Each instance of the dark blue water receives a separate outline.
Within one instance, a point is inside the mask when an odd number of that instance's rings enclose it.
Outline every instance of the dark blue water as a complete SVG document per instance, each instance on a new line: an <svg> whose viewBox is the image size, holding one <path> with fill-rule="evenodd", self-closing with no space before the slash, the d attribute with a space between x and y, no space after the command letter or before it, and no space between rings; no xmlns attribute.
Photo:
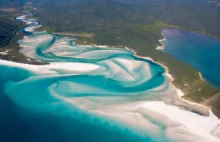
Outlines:
<svg viewBox="0 0 220 142"><path fill-rule="evenodd" d="M182 30L177 29L165 28L167 29L163 29L161 34L165 37L166 40L161 41L164 47L163 51L168 54L190 65L199 71L202 75L205 80L217 88L220 88L220 39L216 38L214 38L200 34L190 32Z"/></svg>

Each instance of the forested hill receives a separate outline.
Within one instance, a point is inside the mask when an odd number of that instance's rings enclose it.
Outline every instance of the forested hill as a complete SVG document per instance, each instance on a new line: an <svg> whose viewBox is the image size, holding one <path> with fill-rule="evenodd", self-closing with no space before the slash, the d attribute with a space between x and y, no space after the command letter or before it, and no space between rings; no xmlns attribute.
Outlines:
<svg viewBox="0 0 220 142"><path fill-rule="evenodd" d="M0 48L1 48L7 45L12 42L12 38L16 35L16 33L19 29L19 23L14 20L15 15L22 10L24 2L24 0L0 0Z"/></svg>
<svg viewBox="0 0 220 142"><path fill-rule="evenodd" d="M219 25L220 21L220 0L211 1L205 0L45 0L31 0L34 4L39 10L37 13L41 19L44 25L60 27L59 30L62 31L89 31L95 28L100 29L100 23L102 26L106 23L110 23L111 25L138 24L148 24L149 18L153 17L167 24L179 26L191 31L196 31L209 34L214 35L220 36L220 29Z"/></svg>

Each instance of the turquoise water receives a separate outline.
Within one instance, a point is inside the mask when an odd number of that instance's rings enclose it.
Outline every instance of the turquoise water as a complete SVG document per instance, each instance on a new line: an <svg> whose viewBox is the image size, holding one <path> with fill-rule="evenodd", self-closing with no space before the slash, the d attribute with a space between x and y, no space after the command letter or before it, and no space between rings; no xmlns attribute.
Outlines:
<svg viewBox="0 0 220 142"><path fill-rule="evenodd" d="M106 86L102 86L104 78L95 75L93 79L88 76L81 76L75 77L71 75L64 77L52 77L54 78L45 77L39 78L30 72L16 68L1 66L1 71L3 72L1 75L1 90L5 90L4 94L1 93L1 102L0 119L2 123L0 129L2 141L43 141L64 141L68 142L75 141L86 142L90 141L95 142L107 141L112 142L112 141L131 142L137 141L144 142L149 142L158 141L152 139L147 136L139 136L135 134L130 130L125 128L110 121L106 121L97 117L85 113L61 100L57 99L51 95L50 89L54 89L58 93L66 97L91 96L101 95L112 96L119 92L117 87L121 87L122 86L110 81L107 85L111 85L116 88L112 93L108 94L106 90ZM92 87L97 85L103 88L102 94L98 94L99 92L92 92L84 90L82 95L73 91L77 88L67 88L70 90L60 90L57 84L62 85L63 81L78 83L82 85L92 84ZM132 94L123 94L127 96ZM56 87L52 85L56 83ZM6 110L2 108L7 108Z"/></svg>
<svg viewBox="0 0 220 142"><path fill-rule="evenodd" d="M217 88L220 88L220 62L219 64L220 58L220 39L214 38L200 34L189 32L183 30L166 28L167 29L163 29L161 34L167 39L161 42L164 46L164 47L163 51L168 54L190 65L199 71L202 75L204 79L205 80Z"/></svg>
<svg viewBox="0 0 220 142"><path fill-rule="evenodd" d="M53 96L53 93L67 98L80 97L118 97L122 96L127 99L130 96L136 97L137 94L158 86L164 83L165 79L163 75L165 69L149 60L136 57L131 51L119 48L99 48L91 46L80 46L74 45L73 40L53 35L46 32L31 32L25 28L35 27L39 22L25 18L24 20L32 23L23 29L29 39L39 39L39 41L21 40L18 42L24 47L25 45L34 46L33 52L30 56L44 61L55 62L77 62L94 64L101 67L94 71L83 73L76 73L79 75L70 74L62 70L57 70L55 75L40 75L31 71L17 67L12 67L1 64L1 87L2 95L1 108L6 106L12 109L12 113L1 111L1 122L6 122L1 129L1 135L5 135L5 141L43 141L56 141L99 142L111 142L115 141L128 142L147 142L158 141L148 136L141 136L133 132L129 128L123 127L110 121L104 120L89 114ZM63 52L63 48L55 49L53 53L45 51L55 44L66 47L65 51L67 55L59 56L53 54ZM117 59L122 59L140 63L132 70L128 70L128 67ZM118 72L113 74L112 66L118 66ZM144 71L150 72L151 76L145 76ZM152 66L149 71L144 65ZM141 74L138 72L144 72ZM27 52L22 53L27 54Z"/></svg>
<svg viewBox="0 0 220 142"><path fill-rule="evenodd" d="M217 141L211 135L207 137L198 133L194 135L191 129L188 133L188 126L183 125L177 120L173 121L168 119L170 116L161 115L166 111L166 107L174 109L178 112L169 112L173 114L181 111L195 117L209 122L207 126L211 125L209 117L205 117L164 103L169 103L177 100L178 90L170 83L171 78L167 74L164 68L160 65L147 58L142 58L137 56L131 51L126 49L113 47L100 47L89 45L76 45L73 39L65 37L53 35L45 31L39 32L33 31L41 24L36 20L31 18L31 13L17 18L17 19L27 23L27 26L22 31L27 35L17 42L20 44L20 52L26 56L51 63L48 65L28 65L4 61L0 61L0 141L5 142L64 142L162 142L185 141L184 136L191 140L196 139L202 142ZM165 106L161 113L154 111L151 107L157 109L158 104ZM146 103L146 107L140 106Z"/></svg>

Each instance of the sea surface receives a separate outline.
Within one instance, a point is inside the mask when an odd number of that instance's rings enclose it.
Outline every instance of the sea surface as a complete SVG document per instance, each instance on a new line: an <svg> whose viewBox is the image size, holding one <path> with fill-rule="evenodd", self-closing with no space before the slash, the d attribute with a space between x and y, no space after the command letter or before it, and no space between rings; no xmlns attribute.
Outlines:
<svg viewBox="0 0 220 142"><path fill-rule="evenodd" d="M168 28L166 28L162 30L162 35L163 35L165 39L160 41L162 43L163 47L162 51L188 64L198 70L202 74L202 78L209 83L217 88L220 88L220 40L219 38L215 38L204 35L183 30Z"/></svg>
<svg viewBox="0 0 220 142"><path fill-rule="evenodd" d="M206 108L209 115L203 115L189 111L188 109L195 106L200 107L199 105L184 101L179 98L183 93L172 85L172 78L163 66L155 62L148 58L138 57L131 50L117 47L112 47L88 45L78 45L74 43L77 39L54 35L45 31L35 31L35 29L41 26L39 21L32 19L32 13L24 12L25 15L15 18L27 24L22 30L25 34L24 38L18 41L20 48L20 52L26 56L50 63L46 65L30 65L0 60L0 141L3 142L187 142L218 142L219 140L212 135L219 134L217 129L219 124L219 120L210 110Z"/></svg>

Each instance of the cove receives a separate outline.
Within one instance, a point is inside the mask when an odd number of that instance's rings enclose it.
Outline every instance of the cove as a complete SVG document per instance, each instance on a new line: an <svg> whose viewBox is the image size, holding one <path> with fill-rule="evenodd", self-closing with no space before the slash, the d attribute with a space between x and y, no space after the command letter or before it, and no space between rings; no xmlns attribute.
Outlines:
<svg viewBox="0 0 220 142"><path fill-rule="evenodd" d="M220 39L216 38L213 38L205 35L199 34L177 29L166 28L164 29L163 29L161 34L162 34L165 39L160 41L164 48L161 50L164 52L183 62L188 64L196 69L200 72L201 72L203 79L211 84L217 88L220 88L220 66L219 62L220 58L219 54L220 52Z"/></svg>

